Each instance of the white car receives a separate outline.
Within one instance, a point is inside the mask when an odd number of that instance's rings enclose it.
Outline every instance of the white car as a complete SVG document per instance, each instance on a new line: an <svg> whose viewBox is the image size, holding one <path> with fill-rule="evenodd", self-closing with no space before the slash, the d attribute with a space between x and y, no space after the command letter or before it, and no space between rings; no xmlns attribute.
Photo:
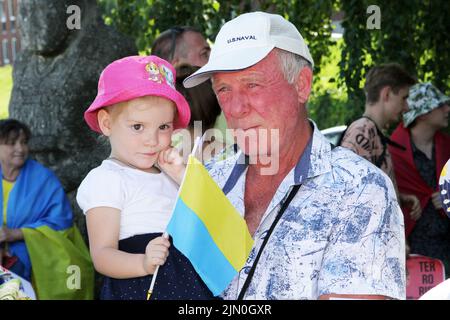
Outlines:
<svg viewBox="0 0 450 320"><path fill-rule="evenodd" d="M337 126L321 130L321 132L329 141L335 145L337 145L338 142L341 136L346 129L348 127L344 125L341 126Z"/></svg>

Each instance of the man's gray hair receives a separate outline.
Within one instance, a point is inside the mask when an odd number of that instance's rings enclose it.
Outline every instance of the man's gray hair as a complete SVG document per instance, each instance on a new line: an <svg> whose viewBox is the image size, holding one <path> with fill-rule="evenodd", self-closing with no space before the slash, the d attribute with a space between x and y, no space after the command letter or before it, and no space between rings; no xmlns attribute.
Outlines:
<svg viewBox="0 0 450 320"><path fill-rule="evenodd" d="M275 48L278 57L280 62L281 69L285 78L289 84L294 84L300 71L305 67L312 69L311 63L302 57L296 54L277 48Z"/></svg>

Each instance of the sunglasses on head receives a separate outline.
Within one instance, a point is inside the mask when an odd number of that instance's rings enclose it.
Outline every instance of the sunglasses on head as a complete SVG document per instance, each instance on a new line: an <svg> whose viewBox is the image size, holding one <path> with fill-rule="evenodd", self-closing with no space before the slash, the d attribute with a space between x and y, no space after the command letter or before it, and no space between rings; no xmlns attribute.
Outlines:
<svg viewBox="0 0 450 320"><path fill-rule="evenodd" d="M174 57L176 46L176 42L179 36L183 34L186 30L186 28L184 27L173 27L169 29L169 30L171 34L171 45L170 56L170 61L172 61Z"/></svg>

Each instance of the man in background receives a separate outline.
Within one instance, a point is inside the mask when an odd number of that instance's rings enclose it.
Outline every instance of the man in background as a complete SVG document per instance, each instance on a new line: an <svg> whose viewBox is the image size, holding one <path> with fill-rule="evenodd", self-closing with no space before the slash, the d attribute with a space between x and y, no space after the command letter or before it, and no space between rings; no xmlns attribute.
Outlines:
<svg viewBox="0 0 450 320"><path fill-rule="evenodd" d="M180 26L175 26L161 33L155 40L151 49L151 53L164 59L169 62L175 67L182 64L188 64L194 66L201 67L205 65L209 59L210 47L204 36L195 28L188 26L178 27Z"/></svg>
<svg viewBox="0 0 450 320"><path fill-rule="evenodd" d="M401 205L410 208L410 218L414 220L420 219L421 211L420 204L418 198L412 194L399 193L395 176L391 155L388 148L388 144L393 147L402 149L404 147L392 142L383 134L382 130L399 121L404 113L408 110L407 100L409 92L409 88L416 82L400 65L394 63L390 63L373 67L367 74L364 89L366 98L365 111L362 117L353 122L343 134L340 145L353 151L357 154L371 162L385 172L391 179L396 190L397 196Z"/></svg>

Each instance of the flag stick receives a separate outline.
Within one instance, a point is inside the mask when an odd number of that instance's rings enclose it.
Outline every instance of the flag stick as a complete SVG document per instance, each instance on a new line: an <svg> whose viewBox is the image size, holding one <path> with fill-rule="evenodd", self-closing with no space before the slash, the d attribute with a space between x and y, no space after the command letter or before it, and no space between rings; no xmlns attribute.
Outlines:
<svg viewBox="0 0 450 320"><path fill-rule="evenodd" d="M150 298L152 294L156 279L159 269L160 266L158 265L155 270L154 274L153 274L151 283L149 288L147 292L147 299L145 300L150 300ZM195 153L199 147L200 144L203 144L203 136L201 137L197 137L195 141L195 143L190 155L194 155L195 157ZM178 190L177 199L179 198L181 187L182 186L185 179L187 169L183 176L183 177L182 181ZM169 238L169 235L166 230L163 235L164 238L167 239ZM172 212L174 211L176 205L176 201L175 203Z"/></svg>

